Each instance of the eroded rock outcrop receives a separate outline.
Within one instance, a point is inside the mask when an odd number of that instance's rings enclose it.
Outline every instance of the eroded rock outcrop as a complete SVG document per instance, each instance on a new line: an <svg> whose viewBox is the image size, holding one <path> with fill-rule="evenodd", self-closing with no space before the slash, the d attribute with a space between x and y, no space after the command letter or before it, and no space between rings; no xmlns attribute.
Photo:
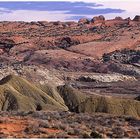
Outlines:
<svg viewBox="0 0 140 140"><path fill-rule="evenodd" d="M107 54L104 54L103 57L104 61L111 61L109 60L115 61L121 63L127 64L136 63L140 63L140 51L138 50L133 50L123 49L125 50L117 51Z"/></svg>
<svg viewBox="0 0 140 140"><path fill-rule="evenodd" d="M60 94L63 98L70 111L77 112L90 112L88 113L97 112L108 113L118 115L128 115L138 117L140 117L140 111L139 106L140 108L140 102L138 101L133 100L129 99L122 99L118 98L101 96L97 96L95 95L91 96L84 94L73 88L67 85L59 87L58 88L58 92L59 90Z"/></svg>
<svg viewBox="0 0 140 140"><path fill-rule="evenodd" d="M86 18L82 18L77 22L80 24L89 24L91 22Z"/></svg>
<svg viewBox="0 0 140 140"><path fill-rule="evenodd" d="M14 47L15 43L13 40L7 38L3 38L1 39L0 40L0 49L4 51L2 52L9 52L10 49Z"/></svg>
<svg viewBox="0 0 140 140"><path fill-rule="evenodd" d="M136 15L133 20L134 21L140 22L140 16L138 15Z"/></svg>
<svg viewBox="0 0 140 140"><path fill-rule="evenodd" d="M118 20L122 21L124 19L121 17L117 16L117 18L116 16L114 20Z"/></svg>
<svg viewBox="0 0 140 140"><path fill-rule="evenodd" d="M93 17L91 21L93 23L103 23L105 21L105 17L101 15L99 16Z"/></svg>

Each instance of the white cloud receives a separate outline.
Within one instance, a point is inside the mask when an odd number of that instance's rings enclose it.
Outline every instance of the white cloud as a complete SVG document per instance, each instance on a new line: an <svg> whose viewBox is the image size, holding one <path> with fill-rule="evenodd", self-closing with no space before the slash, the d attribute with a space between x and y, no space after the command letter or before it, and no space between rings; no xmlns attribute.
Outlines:
<svg viewBox="0 0 140 140"><path fill-rule="evenodd" d="M37 21L41 20L50 21L57 21L59 20L64 21L68 16L62 12L58 11L53 12L43 11L26 10L25 10L16 10L14 11L10 12L12 13L3 13L0 18L1 21Z"/></svg>
<svg viewBox="0 0 140 140"><path fill-rule="evenodd" d="M63 21L71 16L76 16L74 15L70 15L64 14L64 12L57 11L53 12L44 11L26 10L16 10L9 13L5 13L3 12L0 16L0 20L3 21L19 21L17 20L24 21L37 21L41 20L56 21L60 20ZM140 7L139 0L48 0L49 1L69 1L73 2L78 1L91 2L99 4L101 4L105 5L97 8L108 8L121 9L126 10L125 12L121 13L113 13L103 15L108 19L113 18L116 16L121 16L124 18L130 17L132 18L136 15L140 15ZM21 1L26 1L30 3L31 0L20 0ZM4 10L6 9L0 8L0 10ZM34 1L38 1L40 0L32 0ZM10 0L4 0L7 1L12 1ZM42 1L46 1L46 0L42 0ZM18 2L19 0L17 0ZM90 15L89 17L91 17Z"/></svg>
<svg viewBox="0 0 140 140"><path fill-rule="evenodd" d="M106 14L107 19L108 18L111 18L115 16L120 16L124 18L125 18L129 17L134 18L135 15L140 15L140 5L138 1L139 0L122 0L124 1L120 0L98 0L101 2L98 2L104 5L104 6L100 8L119 8L125 10L125 12L114 14ZM106 2L109 1L111 2Z"/></svg>

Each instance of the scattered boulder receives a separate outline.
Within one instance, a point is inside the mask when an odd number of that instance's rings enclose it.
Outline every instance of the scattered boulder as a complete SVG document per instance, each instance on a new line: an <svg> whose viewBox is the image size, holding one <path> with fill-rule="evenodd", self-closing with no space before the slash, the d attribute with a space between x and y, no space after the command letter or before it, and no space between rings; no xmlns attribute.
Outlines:
<svg viewBox="0 0 140 140"><path fill-rule="evenodd" d="M96 79L94 79L88 76L82 76L78 78L77 81L90 82L96 82Z"/></svg>
<svg viewBox="0 0 140 140"><path fill-rule="evenodd" d="M122 22L123 18L118 16L114 18L116 19L114 20L121 20Z"/></svg>
<svg viewBox="0 0 140 140"><path fill-rule="evenodd" d="M15 42L13 40L5 38L6 39L0 39L0 49L1 49L6 52L10 52L9 51L13 46L14 48Z"/></svg>
<svg viewBox="0 0 140 140"><path fill-rule="evenodd" d="M103 55L103 58L104 62L110 61L110 60L121 63L125 64L136 63L140 63L139 60L140 62L140 51L138 50L133 50L126 49L119 51L119 50L106 54Z"/></svg>
<svg viewBox="0 0 140 140"><path fill-rule="evenodd" d="M103 23L105 21L105 17L101 15L99 16L93 17L91 21L93 23Z"/></svg>
<svg viewBox="0 0 140 140"><path fill-rule="evenodd" d="M89 20L86 18L82 18L77 22L80 24L89 24Z"/></svg>
<svg viewBox="0 0 140 140"><path fill-rule="evenodd" d="M138 15L136 15L133 20L134 21L140 22L140 16Z"/></svg>
<svg viewBox="0 0 140 140"><path fill-rule="evenodd" d="M57 22L53 22L52 21L53 25L57 26L63 24L59 21L55 21Z"/></svg>
<svg viewBox="0 0 140 140"><path fill-rule="evenodd" d="M129 17L124 20L128 21L131 21L131 18Z"/></svg>
<svg viewBox="0 0 140 140"><path fill-rule="evenodd" d="M36 23L40 23L38 24L44 27L46 27L47 26L49 22L47 21L39 21Z"/></svg>
<svg viewBox="0 0 140 140"><path fill-rule="evenodd" d="M70 37L67 36L59 39L58 40L55 44L58 48L66 49L72 46L72 45L76 45L80 43L79 42L78 40L74 40Z"/></svg>

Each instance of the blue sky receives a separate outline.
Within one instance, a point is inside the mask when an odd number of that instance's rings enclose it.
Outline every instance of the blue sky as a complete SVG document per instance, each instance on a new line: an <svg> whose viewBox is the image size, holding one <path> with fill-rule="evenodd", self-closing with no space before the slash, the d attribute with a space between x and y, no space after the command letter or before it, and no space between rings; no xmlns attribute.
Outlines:
<svg viewBox="0 0 140 140"><path fill-rule="evenodd" d="M60 21L73 20L77 20L83 17L91 18L94 16L99 15L103 15L108 19L113 18L116 16L121 16L124 18L126 18L130 16L132 18L136 15L140 15L140 7L138 3L138 0L110 0L83 0L79 1L75 0L67 0L55 1L57 0L49 1L41 1L43 2L37 1L27 1L27 0L23 2L19 1L13 2L12 1L8 2L4 2L0 1L0 20L3 21L39 21L44 20L51 21L55 21L62 20Z"/></svg>

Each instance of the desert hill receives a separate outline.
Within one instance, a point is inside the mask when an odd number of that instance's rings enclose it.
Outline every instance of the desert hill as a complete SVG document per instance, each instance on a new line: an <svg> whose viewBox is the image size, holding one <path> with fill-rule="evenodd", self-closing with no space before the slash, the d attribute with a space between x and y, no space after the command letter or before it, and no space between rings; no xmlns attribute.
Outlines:
<svg viewBox="0 0 140 140"><path fill-rule="evenodd" d="M92 95L88 96L87 95L82 93L77 90L72 88L67 85L63 86L58 88L60 92L60 93L64 99L67 106L69 107L70 111L73 111L78 113L83 112L93 113L94 112L99 112L112 114L119 115L128 115L136 117L139 117L140 115L140 102L138 101L127 99L123 99L111 97L105 96Z"/></svg>
<svg viewBox="0 0 140 140"><path fill-rule="evenodd" d="M139 36L140 32L139 27L140 21L137 15L132 21L130 18L126 19L122 19L121 17L117 17L113 19L109 20L105 20L103 16L95 17L89 21L88 19L80 19L79 22L49 22L45 21L33 22L0 22L0 61L2 65L12 65L17 64L43 66L47 68L54 68L58 70L76 71L89 72L106 72L108 73L114 70L110 65L114 65L118 68L117 73L127 73L128 70L131 73L136 73L138 76L139 71L135 65L130 64L127 66L121 63L114 64L113 60L108 63L102 61L104 54L112 53L117 50L121 51L125 49L139 51L140 40ZM120 65L123 70L119 70ZM125 54L129 56L129 53Z"/></svg>
<svg viewBox="0 0 140 140"><path fill-rule="evenodd" d="M8 75L0 81L0 90L1 106L0 110L3 111L30 111L51 110L62 110L80 113L82 112L85 113L85 112L90 113L96 112L113 114L118 115L128 115L136 117L140 117L140 102L130 99L121 99L112 97L95 95L94 94L91 96L87 95L68 85L61 86L57 87L54 87L48 84L49 85L41 85L35 86L35 85L20 77L13 75Z"/></svg>
<svg viewBox="0 0 140 140"><path fill-rule="evenodd" d="M40 89L33 85L31 83L24 79L20 77L12 75L9 75L1 80L0 83L0 91L1 101L0 110L7 111L13 110L18 111L25 111L36 110L49 109L49 108L53 110L54 109L67 110L67 107L63 104L61 104L55 101L52 97L48 95Z"/></svg>

